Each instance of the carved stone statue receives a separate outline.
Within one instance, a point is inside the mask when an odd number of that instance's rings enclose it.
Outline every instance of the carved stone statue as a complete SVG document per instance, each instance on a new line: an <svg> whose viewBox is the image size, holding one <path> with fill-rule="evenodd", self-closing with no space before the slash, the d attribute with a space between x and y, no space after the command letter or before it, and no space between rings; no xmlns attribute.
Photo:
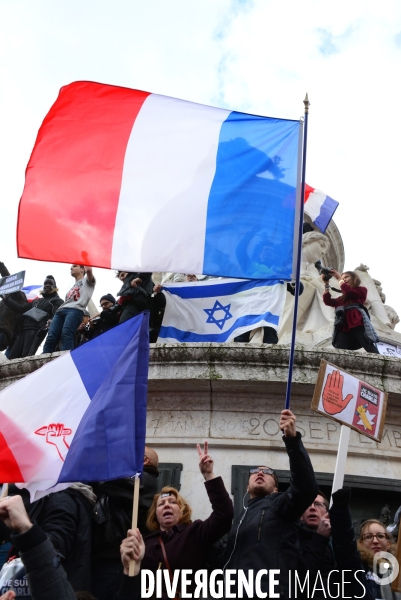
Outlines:
<svg viewBox="0 0 401 600"><path fill-rule="evenodd" d="M388 532L389 531L392 535L396 540L398 537L399 527L401 511L401 505L397 510L394 517L394 522L386 527Z"/></svg>
<svg viewBox="0 0 401 600"><path fill-rule="evenodd" d="M333 257L330 238L316 231L304 233L302 240L302 251L301 280L304 286L304 291L299 300L297 331L297 343L307 346L318 347L331 347L331 340L334 323L334 310L323 303L322 298L324 291L324 285L313 263L320 259L325 267L335 266L325 261L325 256L329 254ZM394 309L384 304L385 298L380 281L371 277L369 273L369 267L362 263L355 269L361 280L361 285L367 288L368 292L366 306L370 313L372 324L381 341L401 347L401 334L393 330L400 319ZM288 293L286 303L278 334L280 344L289 343L291 334L294 298ZM333 278L329 283L338 289L337 282ZM339 293L331 291L332 297L339 297Z"/></svg>
<svg viewBox="0 0 401 600"><path fill-rule="evenodd" d="M394 331L395 326L400 322L400 319L394 308L388 305L384 305L386 312L390 322L390 326Z"/></svg>
<svg viewBox="0 0 401 600"><path fill-rule="evenodd" d="M391 307L384 305L385 296L382 290L380 281L372 278L368 272L370 268L366 265L361 264L355 270L358 274L361 280L361 285L368 289L368 293L366 305L370 313L372 324L378 335L381 340L390 344L401 346L401 333L394 331L395 325L399 322L399 318L395 310Z"/></svg>
<svg viewBox="0 0 401 600"><path fill-rule="evenodd" d="M304 261L313 263L320 259L325 255L329 248L330 243L327 236L316 231L306 232L302 237L302 256Z"/></svg>
<svg viewBox="0 0 401 600"><path fill-rule="evenodd" d="M299 298L297 333L297 341L302 344L316 346L323 342L328 344L331 338L334 320L334 311L329 307L325 306L322 300L324 289L324 284L314 264L317 260L322 260L324 265L324 257L329 249L330 243L328 237L316 231L303 233L302 242L301 280L304 286L304 292ZM291 332L294 298L288 293L279 331L279 343L287 343Z"/></svg>
<svg viewBox="0 0 401 600"><path fill-rule="evenodd" d="M381 510L379 520L383 523L384 527L388 526L390 522L391 512L389 508L388 504L385 504Z"/></svg>

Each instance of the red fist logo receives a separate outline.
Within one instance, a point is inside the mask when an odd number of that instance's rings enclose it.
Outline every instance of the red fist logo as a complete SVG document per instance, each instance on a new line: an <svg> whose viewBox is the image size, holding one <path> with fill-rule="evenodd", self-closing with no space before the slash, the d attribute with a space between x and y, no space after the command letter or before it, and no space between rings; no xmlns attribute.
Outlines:
<svg viewBox="0 0 401 600"><path fill-rule="evenodd" d="M352 393L343 398L343 388L344 378L339 371L334 370L329 376L328 374L322 397L323 401L323 405L325 412L331 415L337 414L343 411L353 397Z"/></svg>
<svg viewBox="0 0 401 600"><path fill-rule="evenodd" d="M35 431L35 434L45 436L47 443L56 447L60 459L64 462L66 453L70 447L65 437L72 434L72 430L64 427L64 424L60 423L56 423L54 424L50 424L39 429Z"/></svg>

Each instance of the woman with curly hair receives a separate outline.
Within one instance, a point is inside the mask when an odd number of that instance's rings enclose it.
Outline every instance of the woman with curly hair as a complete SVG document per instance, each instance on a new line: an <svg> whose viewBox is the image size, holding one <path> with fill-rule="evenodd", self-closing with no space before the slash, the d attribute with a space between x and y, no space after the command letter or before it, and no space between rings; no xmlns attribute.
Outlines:
<svg viewBox="0 0 401 600"><path fill-rule="evenodd" d="M208 552L213 544L219 540L230 529L233 517L233 505L221 477L216 477L213 471L214 461L208 453L208 442L205 442L204 451L197 445L199 457L199 468L205 480L205 486L212 508L212 514L205 520L191 520L192 510L189 504L175 488L168 486L163 488L160 493L155 496L147 517L147 527L152 533L144 537L145 547L144 557L139 560L141 569L146 569L155 572L159 569L165 570L169 573L171 582L175 570L190 569L194 572L199 569L204 568ZM163 598L167 598L167 591L163 585ZM127 574L126 567L123 573Z"/></svg>
<svg viewBox="0 0 401 600"><path fill-rule="evenodd" d="M375 343L379 340L376 333L370 323L370 317L364 305L367 298L367 289L361 285L361 281L356 272L352 271L346 271L342 275L334 269L330 271L339 282L342 294L340 297L333 298L330 293L330 285L326 279L326 275L320 274L325 284L325 291L323 295L323 301L325 305L335 308L336 313L332 343L335 348L343 349L356 350L363 347L367 352L374 353L379 353Z"/></svg>

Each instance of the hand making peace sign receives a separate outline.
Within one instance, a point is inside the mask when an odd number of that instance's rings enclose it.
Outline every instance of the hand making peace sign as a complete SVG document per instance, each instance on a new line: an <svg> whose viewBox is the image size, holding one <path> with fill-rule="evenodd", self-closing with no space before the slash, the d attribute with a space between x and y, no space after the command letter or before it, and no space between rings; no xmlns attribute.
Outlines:
<svg viewBox="0 0 401 600"><path fill-rule="evenodd" d="M213 470L214 462L212 458L208 453L208 441L204 441L204 450L202 451L201 445L197 443L197 448L200 460L199 463L199 467L201 472L204 477L205 481L208 481L216 477L215 476Z"/></svg>

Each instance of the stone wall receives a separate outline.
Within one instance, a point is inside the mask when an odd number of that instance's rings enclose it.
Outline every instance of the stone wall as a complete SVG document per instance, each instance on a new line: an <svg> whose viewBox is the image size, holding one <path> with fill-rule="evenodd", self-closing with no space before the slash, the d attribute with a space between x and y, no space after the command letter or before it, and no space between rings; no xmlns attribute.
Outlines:
<svg viewBox="0 0 401 600"><path fill-rule="evenodd" d="M157 450L161 461L184 464L181 478L182 492L193 505L195 517L205 517L210 512L202 487L202 478L198 470L196 443L208 439L215 462L216 474L221 474L230 490L232 465L249 465L267 462L276 469L288 470L288 460L284 451L278 424L280 412L284 405L289 353L288 347L241 344L186 344L168 346L152 345L150 355L147 432L147 442ZM330 349L323 351L306 350L300 347L296 350L293 380L292 408L297 416L298 425L316 471L333 474L341 426L309 409L320 363L323 358L371 384L389 393L385 430L381 445L352 431L347 466L347 474L401 481L401 373L400 360L379 355ZM33 371L58 355L36 356L0 364L0 389Z"/></svg>

